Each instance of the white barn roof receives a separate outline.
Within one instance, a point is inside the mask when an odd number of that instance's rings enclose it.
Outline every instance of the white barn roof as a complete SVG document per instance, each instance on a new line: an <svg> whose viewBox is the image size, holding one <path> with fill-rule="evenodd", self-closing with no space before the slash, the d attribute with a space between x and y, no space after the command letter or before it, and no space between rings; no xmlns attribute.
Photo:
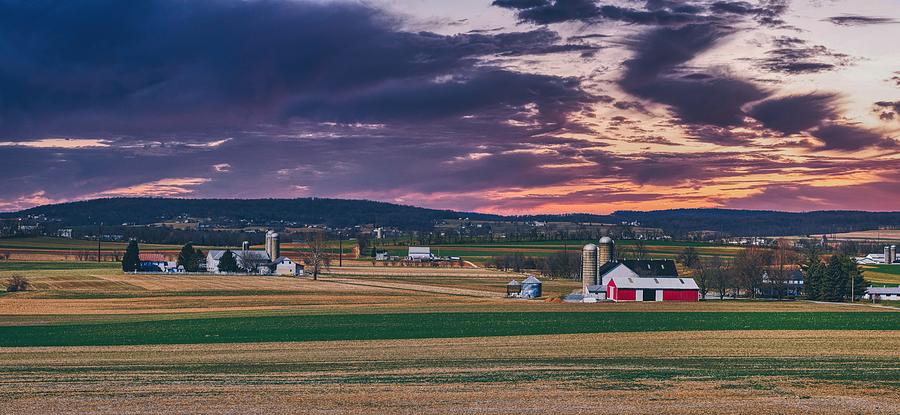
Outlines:
<svg viewBox="0 0 900 415"><path fill-rule="evenodd" d="M873 295L900 295L900 287L870 287L867 289L867 293Z"/></svg>
<svg viewBox="0 0 900 415"><path fill-rule="evenodd" d="M615 285L618 289L659 289L682 290L698 290L699 288L695 281L691 278L647 278L625 277L613 277L611 281L614 281Z"/></svg>

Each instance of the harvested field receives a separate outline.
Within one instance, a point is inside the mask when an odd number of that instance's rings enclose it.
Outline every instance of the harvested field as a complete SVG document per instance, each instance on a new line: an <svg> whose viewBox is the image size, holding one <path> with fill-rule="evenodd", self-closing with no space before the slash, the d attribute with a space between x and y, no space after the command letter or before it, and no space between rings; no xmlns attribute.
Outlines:
<svg viewBox="0 0 900 415"><path fill-rule="evenodd" d="M0 404L12 412L101 413L168 412L181 413L286 413L302 408L306 413L497 413L596 413L598 408L625 413L656 414L660 412L680 414L715 413L749 414L768 413L801 414L861 413L882 414L895 413L900 385L900 334L846 331L730 332L583 334L545 336L296 343L252 343L217 345L83 347L0 349L0 373L7 387L0 394Z"/></svg>

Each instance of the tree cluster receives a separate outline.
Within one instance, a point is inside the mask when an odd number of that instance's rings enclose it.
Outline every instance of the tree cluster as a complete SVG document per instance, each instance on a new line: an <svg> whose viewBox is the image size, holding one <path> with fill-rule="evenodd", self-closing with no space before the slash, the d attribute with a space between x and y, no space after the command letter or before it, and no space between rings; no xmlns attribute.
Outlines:
<svg viewBox="0 0 900 415"><path fill-rule="evenodd" d="M205 256L201 250L193 248L193 243L189 242L183 246L178 256L177 265L184 268L185 271L190 272L201 272L200 265L204 260Z"/></svg>
<svg viewBox="0 0 900 415"><path fill-rule="evenodd" d="M822 301L838 302L850 300L854 301L863 295L867 287L867 283L863 277L862 272L852 257L842 254L834 254L826 261L822 261L819 256L808 258L803 267L806 275L805 282L805 292L808 299Z"/></svg>

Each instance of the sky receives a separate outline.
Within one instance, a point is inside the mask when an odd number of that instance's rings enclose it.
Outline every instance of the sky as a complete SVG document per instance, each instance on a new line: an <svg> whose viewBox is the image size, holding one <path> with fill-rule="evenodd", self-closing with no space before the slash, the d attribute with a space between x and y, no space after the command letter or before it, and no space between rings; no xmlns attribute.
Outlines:
<svg viewBox="0 0 900 415"><path fill-rule="evenodd" d="M609 213L614 211L709 207L801 211L838 209L900 211L900 3L896 0L629 1L559 0L205 0L0 1L0 211L13 211L38 205L104 197L265 198L328 197L378 200L427 207L498 213Z"/></svg>

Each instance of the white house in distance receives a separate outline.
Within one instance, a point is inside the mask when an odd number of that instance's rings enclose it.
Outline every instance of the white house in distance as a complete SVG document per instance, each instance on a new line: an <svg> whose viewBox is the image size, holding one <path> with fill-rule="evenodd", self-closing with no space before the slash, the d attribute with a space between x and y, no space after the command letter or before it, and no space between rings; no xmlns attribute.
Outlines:
<svg viewBox="0 0 900 415"><path fill-rule="evenodd" d="M414 247L410 246L408 253L408 259L415 261L421 261L434 260L435 256L430 252L430 247Z"/></svg>

